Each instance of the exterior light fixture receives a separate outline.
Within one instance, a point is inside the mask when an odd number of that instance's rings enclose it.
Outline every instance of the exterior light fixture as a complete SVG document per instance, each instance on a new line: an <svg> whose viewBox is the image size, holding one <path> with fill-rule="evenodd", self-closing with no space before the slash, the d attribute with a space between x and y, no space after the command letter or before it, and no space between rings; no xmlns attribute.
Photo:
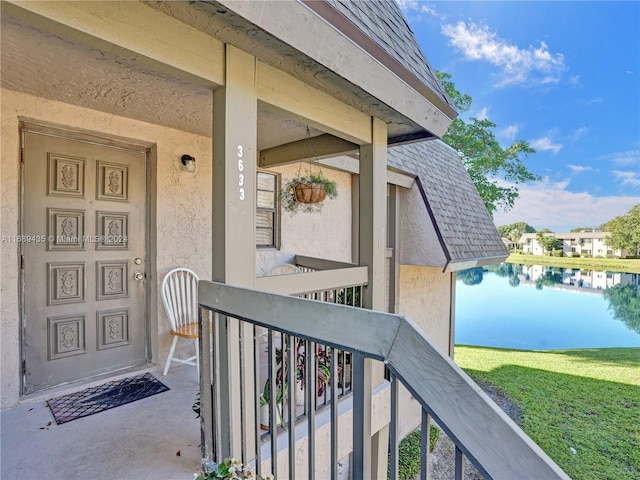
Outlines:
<svg viewBox="0 0 640 480"><path fill-rule="evenodd" d="M195 158L187 154L183 154L181 158L181 162L185 167L187 171L193 173L195 170Z"/></svg>

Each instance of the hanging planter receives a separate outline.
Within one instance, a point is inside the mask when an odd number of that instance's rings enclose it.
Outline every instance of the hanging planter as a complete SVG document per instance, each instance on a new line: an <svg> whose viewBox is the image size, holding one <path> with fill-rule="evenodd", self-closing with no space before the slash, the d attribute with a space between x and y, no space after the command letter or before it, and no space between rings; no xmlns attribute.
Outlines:
<svg viewBox="0 0 640 480"><path fill-rule="evenodd" d="M326 197L326 188L324 183L308 182L310 183L297 183L294 188L295 190L296 201L305 204L315 204L324 201Z"/></svg>
<svg viewBox="0 0 640 480"><path fill-rule="evenodd" d="M301 211L309 213L317 212L321 210L324 200L328 198L333 200L337 195L337 183L324 177L321 173L295 177L285 184L282 190L281 200L284 209L292 214Z"/></svg>
<svg viewBox="0 0 640 480"><path fill-rule="evenodd" d="M302 172L302 162L298 170L298 175L286 183L281 192L281 199L284 209L291 213L295 213L300 210L310 213L320 211L324 201L327 197L330 199L337 197L337 183L326 178L323 174L316 156L312 154L313 146L308 126L307 131L305 136L309 159L306 172Z"/></svg>

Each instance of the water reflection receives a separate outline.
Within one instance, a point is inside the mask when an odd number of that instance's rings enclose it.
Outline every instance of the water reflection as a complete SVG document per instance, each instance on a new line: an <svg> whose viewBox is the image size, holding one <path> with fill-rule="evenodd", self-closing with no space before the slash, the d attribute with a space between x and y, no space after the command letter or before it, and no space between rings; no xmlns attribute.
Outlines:
<svg viewBox="0 0 640 480"><path fill-rule="evenodd" d="M605 290L619 285L640 287L640 274L634 273L603 271L598 271L587 269L577 269L551 266L515 264L506 262L501 264L482 267L476 267L458 272L457 278L466 285L480 285L484 277L484 272L493 272L496 276L508 278L510 286L515 287L521 284L534 285L539 289L545 286L553 287L558 286L574 287L574 289L584 291L597 290L593 293L601 293Z"/></svg>
<svg viewBox="0 0 640 480"><path fill-rule="evenodd" d="M520 265L523 282L529 284L533 283L537 287L562 285L568 287L572 287L576 290L587 292L594 289L597 293L602 293L603 290L619 285L633 285L637 287L640 285L640 275L635 273L616 272L608 271L598 271L586 269L577 269L557 267L541 266L539 265L527 266Z"/></svg>
<svg viewBox="0 0 640 480"><path fill-rule="evenodd" d="M638 286L631 284L618 284L608 288L604 291L604 295L609 302L609 310L612 311L614 317L627 325L630 329L640 333L640 298Z"/></svg>
<svg viewBox="0 0 640 480"><path fill-rule="evenodd" d="M581 348L623 346L640 346L640 274L547 266L504 263L497 265L468 269L457 274L459 285L456 296L456 343L516 348ZM533 288L516 288L528 286Z"/></svg>

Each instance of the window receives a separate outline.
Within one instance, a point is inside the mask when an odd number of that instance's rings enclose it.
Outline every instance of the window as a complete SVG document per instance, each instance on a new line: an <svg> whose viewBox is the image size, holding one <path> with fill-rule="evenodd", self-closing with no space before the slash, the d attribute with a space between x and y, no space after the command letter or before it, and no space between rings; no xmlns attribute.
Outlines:
<svg viewBox="0 0 640 480"><path fill-rule="evenodd" d="M256 219L256 247L261 248L278 248L278 227L279 223L278 212L278 192L279 176L276 174L259 171L257 172Z"/></svg>

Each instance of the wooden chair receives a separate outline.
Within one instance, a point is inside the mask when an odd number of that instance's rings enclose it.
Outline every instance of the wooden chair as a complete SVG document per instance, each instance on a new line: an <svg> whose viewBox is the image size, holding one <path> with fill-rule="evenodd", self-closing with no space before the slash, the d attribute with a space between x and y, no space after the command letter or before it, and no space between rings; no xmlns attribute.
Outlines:
<svg viewBox="0 0 640 480"><path fill-rule="evenodd" d="M266 276L270 276L283 275L301 273L300 269L296 265L286 263L277 265L267 272Z"/></svg>
<svg viewBox="0 0 640 480"><path fill-rule="evenodd" d="M192 271L185 268L176 268L167 273L162 282L161 286L162 300L171 325L170 335L174 336L162 375L167 375L171 362L175 362L197 366L199 376L198 321L198 313L197 292L199 277ZM196 355L186 359L174 358L174 353L179 337L195 340Z"/></svg>

